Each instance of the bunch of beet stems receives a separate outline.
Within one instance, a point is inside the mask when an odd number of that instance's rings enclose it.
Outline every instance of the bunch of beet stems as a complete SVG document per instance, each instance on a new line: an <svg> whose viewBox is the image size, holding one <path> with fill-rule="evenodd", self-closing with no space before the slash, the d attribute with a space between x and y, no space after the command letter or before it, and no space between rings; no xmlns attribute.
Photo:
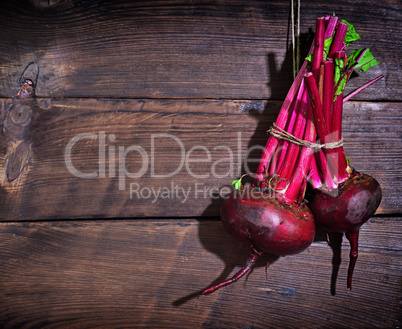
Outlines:
<svg viewBox="0 0 402 329"><path fill-rule="evenodd" d="M382 75L374 79L344 98L343 91L336 96L336 90L343 87L334 84L334 59L346 59L344 39L348 29L348 24L341 22L338 17L328 16L317 19L315 40L310 51L313 55L312 62L305 60L286 97L276 121L274 127L271 131L282 130L297 138L303 138L303 128L306 120L301 115L300 106L309 107L310 99L306 102L307 92L312 100L313 118L320 143L320 147L315 149L311 162L311 182L313 187L317 188L324 185L331 189L335 189L338 185L349 177L351 171L349 167L342 147L341 134L343 103L383 77ZM256 173L259 181L264 181L268 177L274 177L277 183L276 190L280 191L286 188L286 184L293 181L291 177L297 157L294 153L300 148L297 144L278 138L273 133L269 138L264 150ZM355 66L351 66L339 80L341 82L345 77L345 82L349 79ZM328 48L328 55L324 50L324 41L332 37L332 44ZM292 199L294 192L285 190L284 195ZM306 135L305 137L306 145L311 141ZM365 52L361 52L361 58Z"/></svg>
<svg viewBox="0 0 402 329"><path fill-rule="evenodd" d="M336 24L337 27L331 44L329 48L329 52L324 59L324 41L332 35L324 31L328 17L317 18L316 28L315 47L313 54L313 59L311 69L305 75L305 79L313 105L315 124L317 130L317 134L321 144L330 143L340 143L332 148L324 148L318 151L313 161L311 182L314 188L325 186L330 189L336 189L340 183L349 178L351 171L345 156L341 141L342 129L342 120L343 104L348 100L363 90L383 77L382 75L372 80L356 90L344 98L343 93L343 88L358 64L359 58L354 59L356 63L343 72L337 83L335 83L335 61L342 59L339 63L344 63L345 67L347 62L346 51L347 47L344 42L349 25L341 21L336 17L330 17L328 23ZM365 54L367 50L365 50L358 56L361 57ZM341 85L343 79L343 85Z"/></svg>
<svg viewBox="0 0 402 329"><path fill-rule="evenodd" d="M269 184L269 187L282 195L284 200L288 202L300 202L303 200L307 179L311 173L316 171L311 171L311 165L315 166L315 162L313 154L315 150L313 145L316 140L316 129L315 118L313 115L314 108L310 100L309 90L307 86L308 79L304 78L309 72L308 66L310 65L309 60L305 60L296 77L284 101L274 125L270 130L271 134L266 144L256 173L257 177L256 182L258 181L262 184ZM333 35L337 26L338 18L329 16L325 18L326 24L319 27L324 29L319 32L327 38ZM310 50L310 53L322 52L322 45L314 42ZM322 161L326 161L324 153L320 152ZM316 66L320 67L320 62L313 64L314 72ZM329 180L329 173L325 172L324 177ZM318 60L316 56L314 61Z"/></svg>
<svg viewBox="0 0 402 329"><path fill-rule="evenodd" d="M353 171L350 167L342 146L342 120L343 104L357 94L383 77L381 75L357 89L347 96L343 95L344 88L353 71L359 67L361 58L368 53L366 49L357 54L353 64L346 67L347 60L345 38L350 25L334 16L325 16L317 19L315 40L310 50L311 60L305 60L285 99L264 150L256 173L257 177L255 182L262 186L266 185L280 195L285 202L303 202L306 181L309 180L313 188L323 188L329 190L336 190L340 184L348 179ZM357 256L358 240L358 231L345 233L351 245L350 262L348 274L348 287L350 288L352 275ZM336 68L341 75L335 84L335 76ZM308 146L316 141L317 136L320 144ZM345 67L339 67L340 63Z"/></svg>
<svg viewBox="0 0 402 329"><path fill-rule="evenodd" d="M357 69L361 65L360 59L367 55L369 50L365 49L357 53L357 58L352 58L352 65L346 66L347 60L345 38L349 25L342 21L338 22L336 17L324 18L317 18L316 27L315 45L311 67L304 77L313 106L315 125L320 143L332 143L335 148L323 148L318 150L312 160L311 184L314 189L321 189L329 192L337 190L339 186L349 178L353 172L346 158L342 145L342 120L343 104L357 94L383 77L382 75L372 80L345 97L343 93L345 84L349 79L353 70ZM352 276L357 257L358 247L358 236L359 230L354 230L346 233L346 237L349 241L351 247L347 283L348 288L351 289ZM337 26L327 54L325 54L324 47L325 40L331 36L333 31L327 29L324 33L325 25ZM369 67L378 64L370 54L367 61L375 61L376 64L369 63ZM335 81L335 73L338 69L338 82Z"/></svg>

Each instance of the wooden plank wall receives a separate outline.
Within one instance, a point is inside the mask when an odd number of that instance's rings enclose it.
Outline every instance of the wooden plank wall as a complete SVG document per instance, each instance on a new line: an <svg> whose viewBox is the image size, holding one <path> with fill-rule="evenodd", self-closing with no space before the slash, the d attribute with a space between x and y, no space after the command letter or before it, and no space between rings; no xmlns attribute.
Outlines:
<svg viewBox="0 0 402 329"><path fill-rule="evenodd" d="M247 250L224 231L219 220L220 205L232 182L247 165L253 168L267 137L266 131L274 120L292 80L292 60L289 48L289 25L290 3L286 1L115 1L33 0L2 2L0 6L0 102L1 114L0 167L0 328L389 328L401 327L402 255L401 151L402 143L400 32L401 6L397 0L371 1L342 0L335 3L310 0L301 2L301 39L309 49L317 17L333 13L353 23L361 36L355 48L369 47L381 65L351 80L346 93L381 73L386 77L345 105L343 123L346 152L355 168L376 177L383 189L383 200L376 214L361 230L360 252L355 272L353 290L346 290L349 245L333 237L329 246L324 232L318 231L314 243L303 253L278 259L271 264L265 277L266 259L262 259L248 277L209 296L200 296L200 290L227 277L245 263ZM34 60L40 67L36 99L17 100L18 80L26 65Z"/></svg>

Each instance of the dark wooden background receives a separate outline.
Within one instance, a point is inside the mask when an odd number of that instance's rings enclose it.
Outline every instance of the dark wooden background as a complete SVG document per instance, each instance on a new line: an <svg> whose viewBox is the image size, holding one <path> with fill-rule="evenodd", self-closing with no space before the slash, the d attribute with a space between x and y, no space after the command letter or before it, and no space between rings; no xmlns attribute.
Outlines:
<svg viewBox="0 0 402 329"><path fill-rule="evenodd" d="M330 248L322 231L308 250L298 255L281 258L271 264L265 277L265 258L248 277L209 296L199 296L200 290L227 277L244 263L247 251L224 231L219 220L221 197L242 170L242 162L251 146L266 144L266 131L275 118L292 80L292 61L289 49L289 1L83 1L33 0L29 1L2 1L0 7L0 104L1 108L0 177L0 328L401 328L402 255L401 150L402 145L401 84L401 6L398 0L368 1L342 0L337 2L305 0L301 3L301 39L308 49L311 43L316 17L334 13L354 24L361 37L355 48L369 47L381 64L351 80L346 93L381 73L386 77L345 105L343 122L346 153L356 169L374 176L383 187L383 200L376 214L361 230L360 252L351 292L345 288L349 246L346 241ZM36 99L24 101L14 99L19 87L18 80L26 65L34 60L40 67ZM68 145L78 134L93 134L73 145L70 165L84 173L96 173L94 178L78 178L68 170L65 154ZM143 171L137 178L125 177L119 169L118 149L136 148L127 155L124 169L132 173ZM152 189L165 191L164 198L150 195ZM100 157L104 137L105 159ZM340 268L337 278L334 269L340 260ZM180 190L190 191L186 200ZM233 168L227 158L233 153ZM259 159L257 149L250 158Z"/></svg>

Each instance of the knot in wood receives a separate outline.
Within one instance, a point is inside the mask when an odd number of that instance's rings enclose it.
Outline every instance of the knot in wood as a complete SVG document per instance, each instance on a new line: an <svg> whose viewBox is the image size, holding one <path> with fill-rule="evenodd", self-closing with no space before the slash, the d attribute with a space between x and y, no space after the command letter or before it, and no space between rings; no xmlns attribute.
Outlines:
<svg viewBox="0 0 402 329"><path fill-rule="evenodd" d="M18 178L23 170L27 165L29 161L30 155L30 145L25 142L20 142L14 150L11 151L8 157L6 173L9 182L11 182Z"/></svg>
<svg viewBox="0 0 402 329"><path fill-rule="evenodd" d="M9 112L11 121L16 125L21 126L26 126L30 124L31 120L32 114L31 110L29 106L25 104L16 104L18 105L13 105Z"/></svg>
<svg viewBox="0 0 402 329"><path fill-rule="evenodd" d="M75 1L67 0L31 0L31 2L36 8L44 10L47 9L59 8L60 7L63 9L67 7L68 4L68 8L69 7L73 6L74 2Z"/></svg>

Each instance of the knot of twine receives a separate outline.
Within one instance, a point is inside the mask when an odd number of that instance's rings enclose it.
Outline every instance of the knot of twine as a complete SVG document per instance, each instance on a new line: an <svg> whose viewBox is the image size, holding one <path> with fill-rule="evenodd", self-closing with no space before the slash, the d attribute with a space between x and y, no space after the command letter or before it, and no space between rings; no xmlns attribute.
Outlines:
<svg viewBox="0 0 402 329"><path fill-rule="evenodd" d="M334 149L343 146L343 139L341 138L340 140L323 144L319 144L303 140L296 137L291 134L280 128L274 123L272 124L274 125L269 128L268 133L275 137L292 143L297 145L310 148L319 149L325 148L326 149Z"/></svg>

